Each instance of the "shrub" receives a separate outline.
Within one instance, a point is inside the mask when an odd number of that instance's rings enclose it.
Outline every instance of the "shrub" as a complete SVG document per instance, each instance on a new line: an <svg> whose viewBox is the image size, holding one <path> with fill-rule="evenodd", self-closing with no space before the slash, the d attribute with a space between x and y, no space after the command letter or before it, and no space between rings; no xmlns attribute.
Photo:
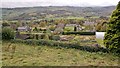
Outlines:
<svg viewBox="0 0 120 68"><path fill-rule="evenodd" d="M52 31L56 30L55 29L55 26L52 25L48 28Z"/></svg>
<svg viewBox="0 0 120 68"><path fill-rule="evenodd" d="M55 41L60 40L60 36L58 35L52 35L52 40L57 40Z"/></svg>
<svg viewBox="0 0 120 68"><path fill-rule="evenodd" d="M6 22L3 22L2 25L3 27L10 26L10 24Z"/></svg>
<svg viewBox="0 0 120 68"><path fill-rule="evenodd" d="M75 31L77 31L77 27L75 25L74 30Z"/></svg>
<svg viewBox="0 0 120 68"><path fill-rule="evenodd" d="M37 33L36 35L36 39L38 40L39 39L39 35Z"/></svg>
<svg viewBox="0 0 120 68"><path fill-rule="evenodd" d="M7 40L14 39L15 35L15 33L11 28L5 27L2 29L2 38L3 40Z"/></svg>
<svg viewBox="0 0 120 68"><path fill-rule="evenodd" d="M49 40L49 35L47 34L45 34L43 39Z"/></svg>
<svg viewBox="0 0 120 68"><path fill-rule="evenodd" d="M42 40L43 39L44 39L45 34L43 34L40 36Z"/></svg>
<svg viewBox="0 0 120 68"><path fill-rule="evenodd" d="M119 2L115 11L113 11L112 15L108 24L107 31L105 35L104 43L107 48L111 51L114 52L118 52L119 54L120 50L120 2Z"/></svg>
<svg viewBox="0 0 120 68"><path fill-rule="evenodd" d="M38 28L36 27L32 30L38 32Z"/></svg>
<svg viewBox="0 0 120 68"><path fill-rule="evenodd" d="M32 34L30 34L30 39L34 39L34 35Z"/></svg>

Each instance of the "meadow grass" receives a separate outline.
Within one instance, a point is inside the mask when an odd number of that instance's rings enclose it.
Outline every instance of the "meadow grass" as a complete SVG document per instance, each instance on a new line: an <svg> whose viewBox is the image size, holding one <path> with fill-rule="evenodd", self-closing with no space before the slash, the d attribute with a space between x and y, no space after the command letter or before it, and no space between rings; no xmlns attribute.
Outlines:
<svg viewBox="0 0 120 68"><path fill-rule="evenodd" d="M104 45L104 40L102 39L96 39L97 43L102 47L106 47Z"/></svg>
<svg viewBox="0 0 120 68"><path fill-rule="evenodd" d="M68 26L66 27L65 27L64 31L74 31L74 26Z"/></svg>
<svg viewBox="0 0 120 68"><path fill-rule="evenodd" d="M46 46L29 45L26 45L21 43L17 44L19 43L12 43L9 49L7 49L9 44L11 43L7 41L4 41L2 45L2 49L3 51L2 56L3 66L89 66L93 65L98 66L117 66L118 64L118 56L114 55L110 53L94 52L90 52L84 51L77 49L66 48L62 48ZM15 52L12 52L11 46L12 48L13 46L17 47L15 48Z"/></svg>

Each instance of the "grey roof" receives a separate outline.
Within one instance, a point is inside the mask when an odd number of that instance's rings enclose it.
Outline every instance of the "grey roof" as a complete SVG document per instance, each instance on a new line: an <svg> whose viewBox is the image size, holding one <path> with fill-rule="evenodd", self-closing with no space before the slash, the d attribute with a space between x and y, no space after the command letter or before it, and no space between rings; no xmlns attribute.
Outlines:
<svg viewBox="0 0 120 68"><path fill-rule="evenodd" d="M26 29L26 27L18 27L18 29Z"/></svg>
<svg viewBox="0 0 120 68"><path fill-rule="evenodd" d="M73 24L66 24L66 26L79 26L81 25Z"/></svg>
<svg viewBox="0 0 120 68"><path fill-rule="evenodd" d="M64 25L66 24L60 23L55 27L60 28L64 28Z"/></svg>
<svg viewBox="0 0 120 68"><path fill-rule="evenodd" d="M84 25L91 25L95 23L96 22L86 21L85 21Z"/></svg>
<svg viewBox="0 0 120 68"><path fill-rule="evenodd" d="M18 29L27 29L31 27L23 26L22 27L18 27Z"/></svg>

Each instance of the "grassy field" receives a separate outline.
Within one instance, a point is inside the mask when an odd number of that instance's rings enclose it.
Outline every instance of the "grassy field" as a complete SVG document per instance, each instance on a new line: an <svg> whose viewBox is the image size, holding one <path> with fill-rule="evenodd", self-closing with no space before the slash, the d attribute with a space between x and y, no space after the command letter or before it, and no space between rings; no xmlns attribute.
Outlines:
<svg viewBox="0 0 120 68"><path fill-rule="evenodd" d="M104 41L101 39L96 39L97 43L101 45L101 47L106 47L104 45Z"/></svg>
<svg viewBox="0 0 120 68"><path fill-rule="evenodd" d="M68 26L64 28L64 31L74 31L74 26Z"/></svg>
<svg viewBox="0 0 120 68"><path fill-rule="evenodd" d="M118 56L113 55L113 54L99 52L95 53L97 52L94 52L90 53L92 52L83 51L76 49L71 49L54 47L46 46L28 45L22 44L12 43L10 47L8 47L10 43L10 42L5 41L7 42L3 42L2 47L3 52L2 55L3 66L45 66L43 65L48 66L90 66L94 65L101 66L117 66L118 64Z"/></svg>

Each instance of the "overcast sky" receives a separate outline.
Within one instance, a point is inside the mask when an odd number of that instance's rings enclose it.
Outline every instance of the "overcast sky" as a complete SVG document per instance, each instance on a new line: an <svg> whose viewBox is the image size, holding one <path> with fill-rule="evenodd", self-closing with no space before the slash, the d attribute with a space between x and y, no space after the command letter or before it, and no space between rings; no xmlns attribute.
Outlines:
<svg viewBox="0 0 120 68"><path fill-rule="evenodd" d="M91 6L106 6L117 5L117 4L120 0L1 0L2 2L1 1L2 5L0 7L8 8L21 7L26 7L41 6L82 6L80 7L88 6L86 7Z"/></svg>

